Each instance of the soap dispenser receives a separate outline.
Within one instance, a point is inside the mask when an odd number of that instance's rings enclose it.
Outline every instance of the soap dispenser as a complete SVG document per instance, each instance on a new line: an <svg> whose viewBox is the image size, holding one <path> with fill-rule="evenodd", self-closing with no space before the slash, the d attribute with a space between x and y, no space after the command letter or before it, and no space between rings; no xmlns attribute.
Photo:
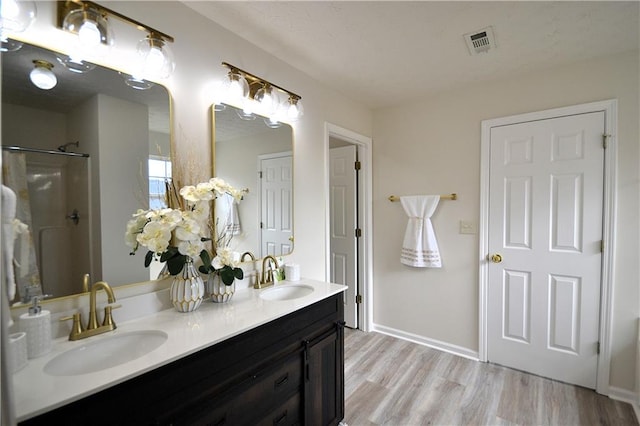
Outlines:
<svg viewBox="0 0 640 426"><path fill-rule="evenodd" d="M37 358L50 352L52 345L52 332L50 311L42 309L39 303L43 298L48 297L47 295L36 295L31 298L31 305L27 313L23 314L19 317L19 327L21 331L26 332L27 344L27 353L29 359Z"/></svg>

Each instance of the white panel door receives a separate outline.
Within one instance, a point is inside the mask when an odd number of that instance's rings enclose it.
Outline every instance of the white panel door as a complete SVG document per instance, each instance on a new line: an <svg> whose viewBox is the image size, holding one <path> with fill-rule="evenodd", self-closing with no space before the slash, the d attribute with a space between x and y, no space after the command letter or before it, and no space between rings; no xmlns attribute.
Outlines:
<svg viewBox="0 0 640 426"><path fill-rule="evenodd" d="M292 252L293 225L292 220L293 207L292 202L292 155L274 155L260 159L261 183L261 257L268 255L278 256Z"/></svg>
<svg viewBox="0 0 640 426"><path fill-rule="evenodd" d="M596 385L601 273L601 259L604 153L603 144L604 112L596 112L491 128L490 152L489 243L488 336L488 361L593 389Z"/></svg>
<svg viewBox="0 0 640 426"><path fill-rule="evenodd" d="M357 241L355 234L357 223L356 196L356 173L355 166L357 148L353 145L343 147L330 149L330 230L331 282L348 286L347 291L343 292L345 322L348 327L357 328L357 307L355 298L357 293L357 258Z"/></svg>

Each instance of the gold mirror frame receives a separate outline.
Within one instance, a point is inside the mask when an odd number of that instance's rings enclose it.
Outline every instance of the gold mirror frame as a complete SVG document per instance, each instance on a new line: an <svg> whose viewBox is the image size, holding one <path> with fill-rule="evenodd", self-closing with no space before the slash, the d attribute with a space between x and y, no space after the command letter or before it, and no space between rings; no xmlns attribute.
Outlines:
<svg viewBox="0 0 640 426"><path fill-rule="evenodd" d="M294 248L294 219L293 198L294 178L293 174L294 154L294 144L293 129L291 125L283 123L276 129L269 128L264 122L265 118L256 114L255 120L249 121L242 120L236 113L241 110L229 105L224 105L225 109L221 112L215 110L215 106L211 106L212 162L212 174L225 180L234 186L249 189L245 199L237 206L243 231L239 238L245 239L231 243L230 248L239 253L251 253L257 261L265 255L259 243L261 236L257 234L262 232L259 227L261 206L262 201L259 191L258 163L260 154L265 162L270 161L270 157L281 157L286 164L286 157L289 156L288 165L290 172L290 184L288 188L290 195L287 211L281 221L286 224L281 227L282 231L275 231L279 237L274 241L284 247L289 246L287 253L275 252L278 257L290 255ZM233 139L246 141L257 135L268 135L260 140L271 146L268 150L253 149L250 159L235 162L245 169L244 175L240 178L221 171L216 167L220 154L217 144L217 138L221 131L219 118L221 114L230 119L235 123L224 127L222 131L225 138L225 142ZM214 224L214 232L219 232L216 218L219 212L214 206L212 214L212 220ZM256 218L255 227L251 225L252 215ZM273 132L270 137L268 132ZM280 140L285 135L284 141ZM244 261L248 256L243 256Z"/></svg>
<svg viewBox="0 0 640 426"><path fill-rule="evenodd" d="M169 90L164 86L156 84L154 88L158 97L165 99L164 105L165 111L162 111L162 118L165 124L165 128L168 133L164 133L164 137L168 138L168 148L166 154L168 154L170 159L175 159L174 152L175 146L174 142L173 119L173 101ZM116 254L111 252L107 255L119 257L125 261L133 261L138 265L142 275L152 276L149 270L144 267L144 261L143 256L138 255L133 257L129 256L129 249L124 242L124 234L126 222L135 209L127 213L128 217L123 220L118 229L114 229L113 232L122 242L121 247ZM25 42L15 39L24 44L23 48L31 48L41 50L41 52L49 55L49 59L54 62L54 70L58 75L59 85L65 81L65 75L72 77L82 75L69 72L61 63L57 62L56 56L63 56L64 54L36 44L32 42ZM121 85L123 90L134 95L136 98L131 102L138 102L142 103L139 98L150 93L136 90L126 86L124 79L117 70L102 66L96 66L97 69L89 72L94 72L100 69L105 73L109 73L114 78L110 81ZM151 279L146 280L144 278L115 280L106 278L112 286L127 287L144 284L155 281ZM73 276L73 286L78 290L58 297L54 293L54 299L48 300L56 300L70 297L74 297L83 292L82 284L83 279L82 276ZM7 66L7 60L13 52L3 53L3 59L2 63L3 69ZM100 274L96 273L90 278L92 282L103 278ZM3 90L3 102L7 101L8 91ZM12 141L9 143L3 139L4 145L21 145ZM82 143L78 148L74 147L71 150L83 151ZM136 181L131 184L132 189L140 184ZM3 84L8 78L7 74L3 73ZM145 208L145 204L139 203L136 208ZM55 89L47 93L50 95L55 94ZM29 85L27 72L26 81L25 85ZM44 293L49 293L48 289L44 287ZM118 268L109 268L110 271ZM104 89L99 91L103 93ZM165 155L162 151L160 154ZM156 117L160 115L156 113ZM160 94L159 89L162 90Z"/></svg>

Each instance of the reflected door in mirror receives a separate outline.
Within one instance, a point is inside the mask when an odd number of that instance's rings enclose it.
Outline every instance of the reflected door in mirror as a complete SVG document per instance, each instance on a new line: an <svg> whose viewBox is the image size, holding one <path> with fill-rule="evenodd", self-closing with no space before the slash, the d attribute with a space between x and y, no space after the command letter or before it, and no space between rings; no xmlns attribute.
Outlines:
<svg viewBox="0 0 640 426"><path fill-rule="evenodd" d="M279 256L292 252L292 238L293 234L292 223L293 208L292 203L292 156L289 152L260 156L260 178L261 214L261 257L269 255Z"/></svg>

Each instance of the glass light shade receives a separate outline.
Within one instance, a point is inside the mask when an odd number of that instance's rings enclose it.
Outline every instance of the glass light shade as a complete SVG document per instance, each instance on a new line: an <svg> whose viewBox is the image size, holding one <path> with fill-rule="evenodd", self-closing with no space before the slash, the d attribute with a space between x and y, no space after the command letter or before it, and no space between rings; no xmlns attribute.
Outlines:
<svg viewBox="0 0 640 426"><path fill-rule="evenodd" d="M230 101L239 104L243 103L244 99L248 96L249 92L249 86L245 78L241 74L236 71L230 71L228 74L228 79L226 83L226 94Z"/></svg>
<svg viewBox="0 0 640 426"><path fill-rule="evenodd" d="M21 49L23 45L23 43L15 40L6 38L2 38L0 41L1 42L0 47L0 52L14 52Z"/></svg>
<svg viewBox="0 0 640 426"><path fill-rule="evenodd" d="M37 11L35 3L32 1L6 0L2 0L0 3L0 32L4 41L9 33L16 32L22 32L27 29L36 18Z"/></svg>
<svg viewBox="0 0 640 426"><path fill-rule="evenodd" d="M59 55L61 56L56 56L56 58L60 64L70 71L77 73L85 73L90 71L94 69L96 65L78 58L64 55Z"/></svg>
<svg viewBox="0 0 640 426"><path fill-rule="evenodd" d="M303 106L301 100L296 98L290 97L288 101L287 112L287 116L289 120L294 121L298 120L302 116L304 112Z"/></svg>
<svg viewBox="0 0 640 426"><path fill-rule="evenodd" d="M90 8L89 8L87 9L76 9L68 13L63 22L63 29L77 34L80 42L85 48L94 48L101 45L108 46L112 46L114 42L114 38L113 33L106 18L98 11Z"/></svg>
<svg viewBox="0 0 640 426"><path fill-rule="evenodd" d="M244 104L246 105L241 109L237 109L236 112L239 117L243 120L249 121L251 120L255 120L256 116L248 105Z"/></svg>
<svg viewBox="0 0 640 426"><path fill-rule="evenodd" d="M266 125L270 128L274 128L273 129L281 127L281 123L274 117L270 117L268 118L264 118L264 121Z"/></svg>
<svg viewBox="0 0 640 426"><path fill-rule="evenodd" d="M155 79L164 79L170 77L175 68L175 63L173 53L164 40L152 37L148 37L139 41L137 45L137 51L141 58L140 71L141 77Z"/></svg>
<svg viewBox="0 0 640 426"><path fill-rule="evenodd" d="M118 72L123 78L126 85L134 89L139 90L147 90L154 86L154 83L135 76L131 75L121 72Z"/></svg>
<svg viewBox="0 0 640 426"><path fill-rule="evenodd" d="M261 112L268 116L272 116L277 110L279 106L280 102L277 90L274 90L272 86L268 84L266 84L255 93L254 98L260 105Z"/></svg>
<svg viewBox="0 0 640 426"><path fill-rule="evenodd" d="M35 60L35 67L30 73L30 79L35 86L41 89L45 90L49 90L56 86L57 82L57 79L55 75L51 70L54 66L50 63L45 61Z"/></svg>

